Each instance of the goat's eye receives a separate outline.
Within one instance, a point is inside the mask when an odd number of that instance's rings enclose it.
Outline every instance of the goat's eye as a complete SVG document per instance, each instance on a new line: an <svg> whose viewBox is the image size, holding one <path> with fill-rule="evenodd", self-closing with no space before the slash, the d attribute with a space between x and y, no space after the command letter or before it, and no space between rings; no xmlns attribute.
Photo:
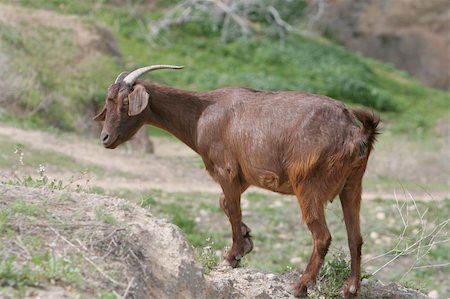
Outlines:
<svg viewBox="0 0 450 299"><path fill-rule="evenodd" d="M123 100L123 104L126 105L130 104L129 103L129 102L128 98L124 98Z"/></svg>

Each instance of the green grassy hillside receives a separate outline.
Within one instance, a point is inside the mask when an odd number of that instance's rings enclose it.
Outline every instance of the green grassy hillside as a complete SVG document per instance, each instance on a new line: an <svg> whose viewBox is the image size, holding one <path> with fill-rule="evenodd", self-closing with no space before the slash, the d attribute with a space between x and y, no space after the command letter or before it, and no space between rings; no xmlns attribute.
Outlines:
<svg viewBox="0 0 450 299"><path fill-rule="evenodd" d="M120 52L123 56L123 61L104 51L79 63L78 58L86 54L80 53L67 29L31 27L27 25L14 26L0 22L0 51L13 53L11 65L22 72L32 72L32 86L24 91L18 99L22 110L33 111L46 98L55 96L54 104L45 109L37 109L32 120L44 126L49 125L76 131L79 115L85 113L86 107L92 101L101 102L107 87L121 69L129 69L150 64L182 64L187 68L182 72L160 72L152 75L153 80L180 88L196 90L208 90L226 86L243 86L261 89L306 91L330 96L353 105L364 105L379 111L385 121L394 131L424 136L434 135L436 121L449 116L449 93L426 88L408 75L389 66L351 53L328 41L291 35L284 40L262 36L222 43L218 32L209 23L200 23L174 28L161 36L151 46L145 39L146 32L143 28L141 20L157 19L172 1L159 1L159 5L152 9L132 10L125 5L114 5L112 1L102 1L98 3L42 0L36 1L14 1L2 0L0 2L35 8L51 10L62 14L77 15L88 31L99 24L109 29L117 39ZM62 73L55 70L64 68Z"/></svg>

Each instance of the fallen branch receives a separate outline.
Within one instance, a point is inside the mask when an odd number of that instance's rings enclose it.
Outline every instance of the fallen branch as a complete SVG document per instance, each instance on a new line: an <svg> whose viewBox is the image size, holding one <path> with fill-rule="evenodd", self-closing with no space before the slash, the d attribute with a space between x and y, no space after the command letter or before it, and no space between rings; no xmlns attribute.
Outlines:
<svg viewBox="0 0 450 299"><path fill-rule="evenodd" d="M122 299L125 299L128 294L129 291L134 281L134 277L132 277L132 278L128 284L128 285L123 296L122 295Z"/></svg>
<svg viewBox="0 0 450 299"><path fill-rule="evenodd" d="M114 284L122 287L126 287L126 285L117 281L104 272L99 266L94 263L91 259L84 255L83 251L76 246L57 231L54 228L50 227L51 230L60 238L66 243L80 253L83 258L89 263L104 277Z"/></svg>

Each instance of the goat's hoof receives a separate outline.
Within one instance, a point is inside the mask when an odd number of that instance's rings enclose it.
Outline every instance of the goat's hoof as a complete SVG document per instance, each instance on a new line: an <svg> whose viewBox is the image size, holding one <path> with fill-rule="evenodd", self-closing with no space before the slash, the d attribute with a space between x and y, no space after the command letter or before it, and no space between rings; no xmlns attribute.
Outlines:
<svg viewBox="0 0 450 299"><path fill-rule="evenodd" d="M294 284L296 285L292 285L290 289L288 289L289 293L290 293L294 296L298 298L307 298L307 286L299 284Z"/></svg>
<svg viewBox="0 0 450 299"><path fill-rule="evenodd" d="M244 239L244 255L245 255L251 252L253 248L253 242L251 237L249 236L245 238Z"/></svg>
<svg viewBox="0 0 450 299"><path fill-rule="evenodd" d="M343 290L343 294L344 298L359 298L359 296L358 292L360 287L360 283L359 279L355 279L349 278L351 279L348 279L344 286Z"/></svg>
<svg viewBox="0 0 450 299"><path fill-rule="evenodd" d="M240 258L239 257L235 257L230 260L226 256L221 264L225 265L228 269L232 268L236 268L238 267L240 262Z"/></svg>
<svg viewBox="0 0 450 299"><path fill-rule="evenodd" d="M222 272L224 272L232 269L233 268L230 263L227 259L225 259L218 265L216 270Z"/></svg>
<svg viewBox="0 0 450 299"><path fill-rule="evenodd" d="M248 238L252 236L250 236L251 230L245 223L242 223L241 227L241 231L242 235L244 238Z"/></svg>

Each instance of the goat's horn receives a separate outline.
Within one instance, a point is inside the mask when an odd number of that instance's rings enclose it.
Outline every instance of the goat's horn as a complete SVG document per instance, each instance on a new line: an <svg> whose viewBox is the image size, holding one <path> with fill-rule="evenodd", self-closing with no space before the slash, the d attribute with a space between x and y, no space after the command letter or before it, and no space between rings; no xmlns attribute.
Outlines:
<svg viewBox="0 0 450 299"><path fill-rule="evenodd" d="M184 67L183 66L163 65L152 65L154 66L149 66L140 68L132 72L126 76L123 80L123 82L129 85L133 85L134 83L139 77L148 72L161 69L181 69Z"/></svg>
<svg viewBox="0 0 450 299"><path fill-rule="evenodd" d="M123 80L125 74L128 74L128 72L121 72L116 78L114 84L119 83L117 82L122 81L122 78Z"/></svg>

